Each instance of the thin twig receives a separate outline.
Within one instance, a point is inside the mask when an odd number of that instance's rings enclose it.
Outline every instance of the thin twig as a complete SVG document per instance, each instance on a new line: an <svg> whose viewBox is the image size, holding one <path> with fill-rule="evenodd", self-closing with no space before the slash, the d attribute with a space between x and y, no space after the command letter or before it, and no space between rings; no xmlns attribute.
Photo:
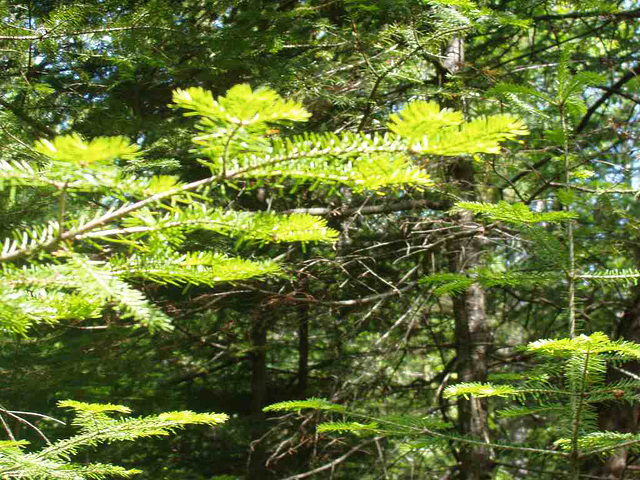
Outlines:
<svg viewBox="0 0 640 480"><path fill-rule="evenodd" d="M23 423L31 428L45 441L47 445L51 446L52 444L43 432L33 424L20 416L15 414L8 410L1 410L6 414L22 423Z"/></svg>
<svg viewBox="0 0 640 480"><path fill-rule="evenodd" d="M11 441L16 441L15 437L12 432L2 415L0 415L0 420L2 424L4 429Z"/></svg>

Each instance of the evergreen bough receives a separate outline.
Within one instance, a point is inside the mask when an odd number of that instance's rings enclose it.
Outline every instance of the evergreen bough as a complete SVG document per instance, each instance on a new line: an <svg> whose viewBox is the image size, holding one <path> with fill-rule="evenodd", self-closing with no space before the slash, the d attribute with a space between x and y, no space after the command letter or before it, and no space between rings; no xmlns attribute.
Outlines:
<svg viewBox="0 0 640 480"><path fill-rule="evenodd" d="M173 107L199 119L193 141L201 163L210 169L210 176L188 183L167 175L132 174L127 163L144 164L144 153L125 137L101 137L88 140L74 133L36 142L32 161L10 160L0 161L0 186L14 198L24 189L57 199L50 217L15 231L3 241L0 253L0 329L7 335L28 336L33 325L100 318L107 312L153 330L171 331L171 319L136 286L141 281L175 285L208 285L285 274L285 266L270 258L239 258L226 251L189 249L185 241L189 233L203 231L236 238L240 242L334 242L339 235L323 219L309 215L223 210L210 204L210 188L238 184L257 187L268 181L294 189L299 185L346 186L356 191L368 190L383 194L402 185L425 190L432 185L431 179L412 159L419 152L455 155L497 151L499 141L527 132L522 121L503 114L466 123L456 113L441 109L434 103L416 102L392 117L387 134L307 134L287 136L276 135L294 122L305 122L310 115L299 102L283 99L268 88L253 90L247 85L238 85L216 99L201 87L175 91ZM81 430L76 436L54 442L39 451L29 451L24 442L11 440L0 443L0 475L8 477L70 479L128 477L137 472L113 465L74 463L74 456L80 449L114 441L167 434L187 424L218 425L228 419L224 414L166 413L145 418L113 418L130 411L124 406L87 404L70 400L58 404L76 411L75 426ZM327 426L327 431L354 431L358 423ZM377 422L357 427L368 432L377 429ZM329 403L313 403L314 407L335 410Z"/></svg>
<svg viewBox="0 0 640 480"><path fill-rule="evenodd" d="M133 441L141 438L168 435L185 426L196 424L214 426L224 423L228 418L226 414L201 414L188 411L168 412L147 417L131 418L122 416L130 413L130 409L124 406L108 404L93 404L68 400L57 403L59 407L74 410L75 417L72 423L80 432L74 436L54 442L37 452L26 452L27 441L4 441L0 443L0 477L5 478L45 479L65 480L102 479L113 477L129 478L141 471L134 469L128 469L117 465L98 463L79 463L73 460L81 450L116 441Z"/></svg>

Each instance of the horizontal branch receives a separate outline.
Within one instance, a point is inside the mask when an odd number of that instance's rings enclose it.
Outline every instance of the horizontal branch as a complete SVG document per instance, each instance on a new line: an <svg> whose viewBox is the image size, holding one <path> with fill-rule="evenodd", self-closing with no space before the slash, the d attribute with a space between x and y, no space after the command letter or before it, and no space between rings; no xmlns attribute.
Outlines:
<svg viewBox="0 0 640 480"><path fill-rule="evenodd" d="M191 191L214 182L220 180L221 176L213 176L183 185L182 186L168 191L160 193L134 203L127 204L113 211L107 213L74 229L69 230L44 242L17 250L8 254L0 256L0 262L16 260L26 257L39 250L45 250L53 248L61 242L74 239L90 231L103 226L132 212L141 209L147 205L161 201L184 192Z"/></svg>
<svg viewBox="0 0 640 480"><path fill-rule="evenodd" d="M635 10L616 12L605 11L599 10L583 12L578 12L576 11L564 14L550 14L533 17L533 21L561 20L568 19L576 19L598 17L614 18L619 20L624 19L629 19L640 18L640 9L635 9Z"/></svg>
<svg viewBox="0 0 640 480"><path fill-rule="evenodd" d="M57 134L50 128L38 120L31 117L23 111L15 107L8 102L0 98L0 106L8 110L15 115L18 119L22 121L37 131L38 134L43 134L52 137Z"/></svg>
<svg viewBox="0 0 640 480"><path fill-rule="evenodd" d="M152 29L169 31L174 32L178 32L178 30L169 27L151 26L133 26L119 27L111 27L96 29L92 29L52 34L43 29L42 33L38 33L30 35L0 35L0 41L4 40L17 41L42 41L54 38L61 38L80 35L103 33L111 33L121 31L146 30Z"/></svg>
<svg viewBox="0 0 640 480"><path fill-rule="evenodd" d="M384 205L351 207L348 208L344 207L334 209L327 207L317 207L292 209L280 212L287 215L294 214L306 214L318 216L323 216L342 217L357 214L367 215L371 214L388 213L426 208L434 210L442 210L446 208L443 204L438 203L427 200L408 200L410 201L398 202ZM100 238L117 235L122 235L134 233L142 233L182 226L189 223L199 225L206 222L195 220L191 222L179 221L166 223L160 227L154 226L141 226L118 228L105 230L95 231L75 236L79 239L90 238Z"/></svg>
<svg viewBox="0 0 640 480"><path fill-rule="evenodd" d="M640 279L640 273L620 273L618 274L601 274L603 275L585 274L578 275L574 278L582 279L591 280L619 280Z"/></svg>
<svg viewBox="0 0 640 480"><path fill-rule="evenodd" d="M33 244L0 256L0 262L11 261L25 258L39 250L50 250L62 242L75 239L91 231L104 226L111 222L151 204L159 202L180 194L198 189L214 183L233 179L262 168L270 167L303 158L313 158L327 154L325 150L319 150L312 153L303 152L278 157L272 160L258 165L254 165L234 171L226 171L220 174L189 183L135 202L126 204L82 225L59 234L39 243ZM378 149L371 149L370 152L394 152L398 150L390 147L382 147Z"/></svg>
<svg viewBox="0 0 640 480"><path fill-rule="evenodd" d="M444 440L489 448L532 453L555 456L569 457L568 453L560 451L543 449L513 445L492 443L484 440L477 440L472 438L460 436L455 434L450 434L425 428L415 427L416 433L442 439ZM379 418L375 420L382 424L389 424L396 427L395 421ZM366 415L361 414L349 411L348 415L365 419L370 421L370 418Z"/></svg>
<svg viewBox="0 0 640 480"><path fill-rule="evenodd" d="M356 214L367 215L384 213L388 213L425 208L436 210L443 210L449 208L443 203L437 202L426 200L410 200L380 205L374 205L370 206L364 205L357 207L342 207L338 208L322 207L300 208L292 209L284 211L285 214L307 214L319 216L323 216L344 217Z"/></svg>
<svg viewBox="0 0 640 480"><path fill-rule="evenodd" d="M638 194L640 191L639 189L622 189L618 188L606 189L592 189L576 185L569 185L569 188L583 192L588 193L600 195L611 194ZM566 188L568 187L564 183L554 182L548 182L547 185L553 187Z"/></svg>
<svg viewBox="0 0 640 480"><path fill-rule="evenodd" d="M597 454L603 453L626 448L640 444L640 439L633 439L628 441L622 442L612 446L608 446L596 448L585 452L582 452L579 456L580 459L584 459Z"/></svg>
<svg viewBox="0 0 640 480"><path fill-rule="evenodd" d="M244 285L247 289L270 295L273 297L279 298L288 303L299 303L332 306L353 306L362 305L375 302L386 299L393 296L400 295L412 289L418 285L417 281L410 283L403 287L394 289L384 293L371 295L349 300L320 300L315 298L303 297L297 297L272 291L265 290L250 286Z"/></svg>
<svg viewBox="0 0 640 480"><path fill-rule="evenodd" d="M591 117L597 110L604 103L612 96L620 91L621 87L636 77L640 75L640 64L637 64L627 72L614 84L592 105L588 109L581 121L575 130L575 133L580 133L587 125Z"/></svg>

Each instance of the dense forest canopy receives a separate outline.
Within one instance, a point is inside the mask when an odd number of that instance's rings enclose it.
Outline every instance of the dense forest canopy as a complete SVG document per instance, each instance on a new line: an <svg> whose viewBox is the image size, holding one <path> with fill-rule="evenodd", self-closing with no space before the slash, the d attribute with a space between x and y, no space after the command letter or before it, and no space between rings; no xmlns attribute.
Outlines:
<svg viewBox="0 0 640 480"><path fill-rule="evenodd" d="M77 479L113 477L215 479L408 479L635 478L640 470L640 297L638 109L640 102L640 4L634 1L306 0L0 1L0 219L0 326L2 330L0 410L0 473L2 477Z"/></svg>

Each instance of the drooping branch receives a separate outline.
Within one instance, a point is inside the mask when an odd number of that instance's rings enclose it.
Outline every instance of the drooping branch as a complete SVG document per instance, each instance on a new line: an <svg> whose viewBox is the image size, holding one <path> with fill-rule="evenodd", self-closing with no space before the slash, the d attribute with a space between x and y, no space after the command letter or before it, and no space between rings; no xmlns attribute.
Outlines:
<svg viewBox="0 0 640 480"><path fill-rule="evenodd" d="M578 125L574 130L575 135L581 133L586 127L590 119L600 107L610 98L615 94L627 98L629 97L620 90L624 85L640 74L640 63L634 67L610 87L600 86L596 88L606 91L594 104L590 106ZM514 184L532 171L539 169L550 162L553 157L549 156L540 160L528 170L522 171L512 177L506 186Z"/></svg>
<svg viewBox="0 0 640 480"><path fill-rule="evenodd" d="M322 300L311 297L298 297L253 287L249 285L242 285L248 289L256 291L280 299L285 303L318 304L316 305L345 307L352 306L363 305L386 299L397 295L401 295L417 286L419 282L415 281L409 283L403 287L399 288L395 288L385 293L371 295L348 300Z"/></svg>
<svg viewBox="0 0 640 480"><path fill-rule="evenodd" d="M601 105L605 103L609 98L618 93L623 85L624 85L640 74L640 64L638 64L633 67L605 92L594 104L590 106L575 130L575 133L580 133L586 126L591 118Z"/></svg>
<svg viewBox="0 0 640 480"><path fill-rule="evenodd" d="M70 32L58 33L54 34L46 31L30 35L0 35L0 41L4 40L15 41L41 41L51 39L90 34L107 33L112 33L122 31L145 30L162 30L174 32L178 31L173 28L157 26L135 26L120 27L110 27L94 29L90 29Z"/></svg>
<svg viewBox="0 0 640 480"><path fill-rule="evenodd" d="M38 120L33 118L28 115L23 111L15 107L8 102L4 100L0 99L0 106L1 106L15 115L18 119L22 121L34 129L37 133L51 137L55 136L57 134L53 130Z"/></svg>

